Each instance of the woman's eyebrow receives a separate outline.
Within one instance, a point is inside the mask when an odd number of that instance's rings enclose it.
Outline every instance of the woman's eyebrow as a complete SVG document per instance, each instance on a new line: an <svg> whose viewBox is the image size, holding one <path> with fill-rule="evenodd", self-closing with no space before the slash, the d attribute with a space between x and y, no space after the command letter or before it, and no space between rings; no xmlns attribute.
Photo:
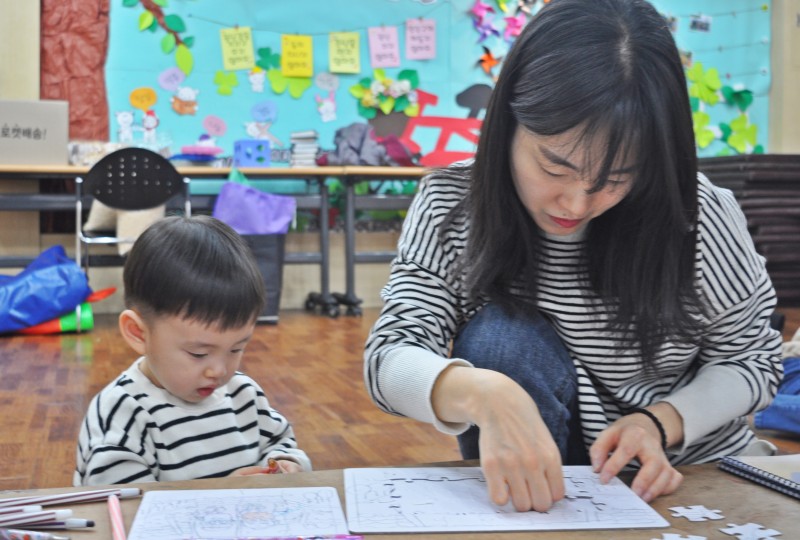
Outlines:
<svg viewBox="0 0 800 540"><path fill-rule="evenodd" d="M566 159L554 153L550 150L543 146L539 145L539 150L543 156L551 162L556 165L564 166L576 171L578 170L578 167Z"/></svg>

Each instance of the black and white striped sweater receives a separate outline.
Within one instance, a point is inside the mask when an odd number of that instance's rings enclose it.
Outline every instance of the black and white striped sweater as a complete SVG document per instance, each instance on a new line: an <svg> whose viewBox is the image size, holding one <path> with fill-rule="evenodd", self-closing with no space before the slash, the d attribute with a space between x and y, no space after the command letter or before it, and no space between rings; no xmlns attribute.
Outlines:
<svg viewBox="0 0 800 540"><path fill-rule="evenodd" d="M754 438L746 423L745 416L768 405L774 395L782 373L780 358L780 335L768 325L776 300L762 257L756 253L739 206L730 192L716 187L700 175L696 284L710 303L710 315L700 347L676 343L666 344L657 355L658 376L642 372L637 346L627 345L605 328L610 309L587 287L581 261L582 241L580 234L570 237L549 236L544 238L537 306L550 321L572 355L578 373L580 414L587 448L606 427L628 409L666 400L676 408L684 420L684 444L670 451L673 464L705 462L744 451ZM374 401L386 411L433 423L442 431L457 434L466 429L467 425L443 423L434 416L430 396L435 379L450 364L470 365L464 360L447 358L451 339L482 305L471 302L452 264L465 248L469 224L463 219L450 226L442 239L439 235L443 218L466 195L467 185L432 175L424 180L406 219L387 286L381 291L385 306L368 339L365 352L365 383Z"/></svg>

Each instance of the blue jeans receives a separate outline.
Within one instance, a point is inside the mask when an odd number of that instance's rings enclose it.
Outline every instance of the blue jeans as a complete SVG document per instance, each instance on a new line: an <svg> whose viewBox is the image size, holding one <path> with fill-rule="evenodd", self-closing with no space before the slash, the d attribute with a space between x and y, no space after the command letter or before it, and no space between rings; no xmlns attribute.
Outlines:
<svg viewBox="0 0 800 540"><path fill-rule="evenodd" d="M564 464L588 464L588 458L582 436L577 405L577 375L570 355L551 325L539 314L532 316L510 314L495 304L487 304L461 330L454 340L452 356L470 361L474 366L503 373L518 383L532 397L560 452ZM473 425L468 431L458 436L459 446L464 459L479 459L479 428Z"/></svg>

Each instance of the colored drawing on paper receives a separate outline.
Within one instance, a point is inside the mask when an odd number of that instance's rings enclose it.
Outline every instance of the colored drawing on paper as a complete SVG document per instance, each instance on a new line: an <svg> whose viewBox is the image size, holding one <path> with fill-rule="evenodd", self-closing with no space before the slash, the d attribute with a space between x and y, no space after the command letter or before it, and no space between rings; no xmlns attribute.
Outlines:
<svg viewBox="0 0 800 540"><path fill-rule="evenodd" d="M345 469L345 483L348 523L353 533L402 533L441 532L610 529L666 527L670 524L637 496L622 482L616 478L604 485L599 482L598 475L585 466L564 467L566 498L556 504L547 512L516 512L510 504L500 507L490 502L483 473L478 467L442 468Z"/></svg>
<svg viewBox="0 0 800 540"><path fill-rule="evenodd" d="M150 491L144 495L127 540L181 540L187 538L239 538L279 536L308 536L328 534L347 534L347 526L336 489L331 487L306 488L243 489Z"/></svg>

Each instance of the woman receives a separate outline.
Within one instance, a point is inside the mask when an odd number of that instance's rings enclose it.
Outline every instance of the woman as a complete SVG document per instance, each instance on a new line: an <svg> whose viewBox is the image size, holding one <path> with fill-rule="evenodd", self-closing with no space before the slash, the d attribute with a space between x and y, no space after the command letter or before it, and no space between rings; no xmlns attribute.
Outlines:
<svg viewBox="0 0 800 540"><path fill-rule="evenodd" d="M385 306L367 341L364 378L373 400L386 411L433 423L439 430L458 435L464 458L480 458L492 500L501 505L511 500L517 510L546 510L565 495L561 465L589 462L606 482L634 460L640 466L631 487L647 501L677 489L682 478L674 465L712 461L726 455L758 451L759 446L744 417L770 403L780 379L779 334L768 325L776 300L763 260L756 254L741 212L730 192L716 188L699 174L686 83L677 48L663 18L644 0L558 0L547 5L532 19L509 52L489 104L474 162L456 165L426 177L408 215L384 295Z"/></svg>

